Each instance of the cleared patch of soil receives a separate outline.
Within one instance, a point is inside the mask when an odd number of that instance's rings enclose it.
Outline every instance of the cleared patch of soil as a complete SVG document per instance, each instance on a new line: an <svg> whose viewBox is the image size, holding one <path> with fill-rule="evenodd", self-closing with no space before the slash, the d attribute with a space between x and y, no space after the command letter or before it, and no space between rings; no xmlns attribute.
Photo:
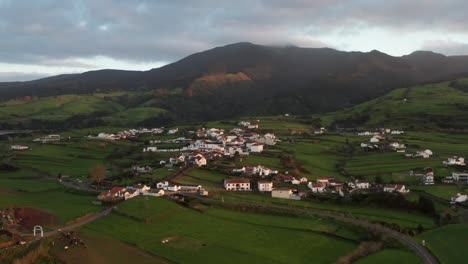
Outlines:
<svg viewBox="0 0 468 264"><path fill-rule="evenodd" d="M39 225L44 227L47 226L56 225L58 222L56 217L48 212L33 208L25 207L27 208L14 208L15 217L18 221L18 223L22 229L31 231L35 225Z"/></svg>

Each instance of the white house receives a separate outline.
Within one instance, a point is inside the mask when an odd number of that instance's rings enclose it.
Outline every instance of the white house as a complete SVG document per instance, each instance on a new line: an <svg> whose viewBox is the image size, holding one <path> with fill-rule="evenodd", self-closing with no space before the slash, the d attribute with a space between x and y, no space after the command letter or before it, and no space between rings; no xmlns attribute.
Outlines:
<svg viewBox="0 0 468 264"><path fill-rule="evenodd" d="M173 128L175 129L171 129L167 131L167 134L174 134L178 132L180 130L177 128Z"/></svg>
<svg viewBox="0 0 468 264"><path fill-rule="evenodd" d="M415 155L416 157L429 158L433 155L433 152L431 150L427 149L423 151L419 151L415 153L417 154Z"/></svg>
<svg viewBox="0 0 468 264"><path fill-rule="evenodd" d="M250 152L256 153L260 153L263 152L264 145L259 143L254 143L252 144L251 144L249 148Z"/></svg>
<svg viewBox="0 0 468 264"><path fill-rule="evenodd" d="M169 186L169 182L167 181L161 181L163 182L158 182L156 185L157 188L159 189L163 189L165 187Z"/></svg>
<svg viewBox="0 0 468 264"><path fill-rule="evenodd" d="M381 140L377 137L375 136L373 137L369 140L371 143L377 143Z"/></svg>
<svg viewBox="0 0 468 264"><path fill-rule="evenodd" d="M153 189L148 192L143 193L143 195L153 196L157 197L164 196L165 193L163 189Z"/></svg>
<svg viewBox="0 0 468 264"><path fill-rule="evenodd" d="M224 182L224 186L226 190L231 191L249 191L251 190L250 185L250 180L243 178L235 178L233 179L225 179Z"/></svg>
<svg viewBox="0 0 468 264"><path fill-rule="evenodd" d="M433 172L429 172L427 173L422 177L422 181L424 185L433 185L434 183L434 174Z"/></svg>
<svg viewBox="0 0 468 264"><path fill-rule="evenodd" d="M193 164L197 166L198 167L205 166L207 165L207 161L205 157L203 155L199 154L198 154L193 157Z"/></svg>
<svg viewBox="0 0 468 264"><path fill-rule="evenodd" d="M137 190L141 193L143 193L147 192L151 190L151 187L144 184L135 184L131 187Z"/></svg>
<svg viewBox="0 0 468 264"><path fill-rule="evenodd" d="M322 177L317 179L317 183L325 185L329 185L331 180L332 181L335 179L332 177Z"/></svg>
<svg viewBox="0 0 468 264"><path fill-rule="evenodd" d="M156 147L152 146L154 147L149 147L143 148L143 152L156 152L157 151L157 147Z"/></svg>
<svg viewBox="0 0 468 264"><path fill-rule="evenodd" d="M307 183L308 181L309 180L305 177L300 177L302 178L298 178L298 179L300 182L301 183Z"/></svg>
<svg viewBox="0 0 468 264"><path fill-rule="evenodd" d="M391 192L408 193L409 191L409 189L406 189L405 185L397 184L385 184L383 190L385 192Z"/></svg>
<svg viewBox="0 0 468 264"><path fill-rule="evenodd" d="M321 184L317 183L309 182L307 187L311 189L313 193L321 193L325 192L325 186Z"/></svg>
<svg viewBox="0 0 468 264"><path fill-rule="evenodd" d="M467 201L468 199L468 195L464 193L459 193L455 195L451 198L451 202L452 204L457 203L462 203Z"/></svg>
<svg viewBox="0 0 468 264"><path fill-rule="evenodd" d="M445 161L443 161L443 164L446 165L452 165L465 166L465 161L464 157L459 157L455 156L451 158L449 158Z"/></svg>
<svg viewBox="0 0 468 264"><path fill-rule="evenodd" d="M263 192L271 192L273 189L273 182L269 181L258 181L257 183L258 187L258 191Z"/></svg>
<svg viewBox="0 0 468 264"><path fill-rule="evenodd" d="M458 182L468 183L468 173L459 173L453 172L452 175L453 180L457 181Z"/></svg>
<svg viewBox="0 0 468 264"><path fill-rule="evenodd" d="M370 187L370 183L366 181L362 181L356 180L355 184L356 188L361 189L369 189Z"/></svg>
<svg viewBox="0 0 468 264"><path fill-rule="evenodd" d="M135 197L139 195L140 195L140 191L136 189L130 188L129 190L128 187L124 194L125 201L126 200L127 200Z"/></svg>
<svg viewBox="0 0 468 264"><path fill-rule="evenodd" d="M9 148L11 148L11 150L19 150L23 151L24 150L28 150L29 148L28 146L20 145L13 145Z"/></svg>

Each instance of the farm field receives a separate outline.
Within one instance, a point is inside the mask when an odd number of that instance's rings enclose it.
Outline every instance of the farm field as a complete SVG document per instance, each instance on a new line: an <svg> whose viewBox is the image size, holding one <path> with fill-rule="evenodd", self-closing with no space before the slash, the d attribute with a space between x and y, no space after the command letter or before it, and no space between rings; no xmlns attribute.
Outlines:
<svg viewBox="0 0 468 264"><path fill-rule="evenodd" d="M267 195L251 194L225 193L214 196L215 198L227 200L237 200L246 202L250 201L255 202L266 202L270 203L308 208L346 214L350 216L368 220L369 221L381 221L389 223L395 223L405 227L414 228L419 224L428 229L435 228L436 226L434 219L428 216L391 209L387 209L378 207L356 206L348 205L339 205L328 203L323 203L307 201L297 201L273 198Z"/></svg>
<svg viewBox="0 0 468 264"><path fill-rule="evenodd" d="M442 264L457 263L464 263L466 260L466 252L464 251L468 242L468 238L466 235L468 232L468 225L464 224L458 224L454 225L449 225L424 233L417 237L421 240L425 239L427 247L438 257Z"/></svg>
<svg viewBox="0 0 468 264"><path fill-rule="evenodd" d="M309 218L305 219L265 215L256 215L211 208L203 214L159 198L137 198L118 206L118 211L85 227L87 229L113 237L121 241L135 245L146 252L168 259L173 262L208 263L215 263L262 262L267 261L271 263L303 263L309 261L311 253L316 252L319 257L315 259L319 263L329 263L336 260L337 256L346 254L356 247L360 233L332 222L324 222L319 219ZM287 243L277 243L284 236L295 238ZM165 239L170 240L166 245L160 242Z"/></svg>
<svg viewBox="0 0 468 264"><path fill-rule="evenodd" d="M413 253L409 251L400 250L392 249L385 249L375 253L361 259L360 259L354 263L359 264L372 264L376 263L383 264L391 264L395 263L404 264L413 264L422 263L418 256Z"/></svg>

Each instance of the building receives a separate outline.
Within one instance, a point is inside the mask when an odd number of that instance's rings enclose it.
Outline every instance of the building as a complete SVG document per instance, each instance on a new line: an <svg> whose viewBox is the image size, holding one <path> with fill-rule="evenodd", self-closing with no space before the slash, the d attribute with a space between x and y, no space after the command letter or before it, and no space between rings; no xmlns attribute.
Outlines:
<svg viewBox="0 0 468 264"><path fill-rule="evenodd" d="M458 203L462 203L467 201L468 199L468 195L465 193L459 193L455 195L451 198L451 203L453 204Z"/></svg>
<svg viewBox="0 0 468 264"><path fill-rule="evenodd" d="M366 181L362 181L356 180L355 185L357 189L369 189L370 187L370 183Z"/></svg>
<svg viewBox="0 0 468 264"><path fill-rule="evenodd" d="M275 189L271 192L273 198L289 199L296 200L300 200L300 197L297 193L297 192L290 188L284 187L283 188L279 188Z"/></svg>
<svg viewBox="0 0 468 264"><path fill-rule="evenodd" d="M433 185L434 183L434 174L433 172L429 172L425 174L422 178L422 183L425 185Z"/></svg>
<svg viewBox="0 0 468 264"><path fill-rule="evenodd" d="M313 193L321 193L325 192L325 186L323 185L322 184L309 182L307 187L311 189Z"/></svg>
<svg viewBox="0 0 468 264"><path fill-rule="evenodd" d="M9 148L12 150L18 150L22 151L24 150L28 150L29 148L28 146L20 145L13 145Z"/></svg>
<svg viewBox="0 0 468 264"><path fill-rule="evenodd" d="M249 148L250 152L255 153L259 153L263 152L264 146L263 144L258 143L255 143L251 144Z"/></svg>
<svg viewBox="0 0 468 264"><path fill-rule="evenodd" d="M452 173L452 176L453 180L458 182L468 184L468 173L454 173L456 172Z"/></svg>
<svg viewBox="0 0 468 264"><path fill-rule="evenodd" d="M271 192L273 189L273 182L269 181L258 181L257 183L258 187L258 191L263 192Z"/></svg>
<svg viewBox="0 0 468 264"><path fill-rule="evenodd" d="M226 190L231 191L251 191L250 182L248 179L242 178L235 178L231 179L225 179L224 182L224 186Z"/></svg>
<svg viewBox="0 0 468 264"><path fill-rule="evenodd" d="M405 185L397 184L385 184L383 190L385 192L395 192L404 193L408 193L409 191L410 190L406 189Z"/></svg>

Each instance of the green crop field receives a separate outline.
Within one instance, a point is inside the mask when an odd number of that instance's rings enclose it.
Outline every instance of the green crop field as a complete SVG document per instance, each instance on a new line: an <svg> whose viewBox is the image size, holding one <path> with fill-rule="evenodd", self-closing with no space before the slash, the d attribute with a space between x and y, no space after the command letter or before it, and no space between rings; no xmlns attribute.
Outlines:
<svg viewBox="0 0 468 264"><path fill-rule="evenodd" d="M400 250L392 249L385 249L358 260L354 263L361 264L373 264L377 263L382 264L392 264L396 263L403 264L413 264L422 263L421 259L415 254L409 251Z"/></svg>
<svg viewBox="0 0 468 264"><path fill-rule="evenodd" d="M105 218L92 223L85 228L114 238L133 245L148 253L165 258L173 262L192 263L237 263L241 262L258 263L300 263L309 262L313 254L315 263L330 263L336 261L339 256L349 253L356 247L359 236L359 232L336 223L314 218L296 218L235 212L212 208L204 213L197 212L163 199L151 198L137 198L118 206L117 212L113 213ZM292 238L283 243L285 238ZM164 244L161 240L169 240Z"/></svg>
<svg viewBox="0 0 468 264"><path fill-rule="evenodd" d="M363 206L341 205L308 201L298 201L273 198L269 195L249 194L228 193L224 193L213 196L212 197L225 200L226 201L230 200L233 201L237 200L242 201L247 201L269 203L301 207L347 214L347 215L371 221L393 223L399 224L399 225L411 228L416 228L420 224L425 228L432 228L436 227L434 219L428 216L415 213L410 213L402 210L388 209L379 207Z"/></svg>
<svg viewBox="0 0 468 264"><path fill-rule="evenodd" d="M466 263L466 255L464 251L468 242L468 225L464 224L458 224L456 225L449 225L427 232L426 232L418 237L421 240L426 240L426 245L438 258L443 264L456 263Z"/></svg>

